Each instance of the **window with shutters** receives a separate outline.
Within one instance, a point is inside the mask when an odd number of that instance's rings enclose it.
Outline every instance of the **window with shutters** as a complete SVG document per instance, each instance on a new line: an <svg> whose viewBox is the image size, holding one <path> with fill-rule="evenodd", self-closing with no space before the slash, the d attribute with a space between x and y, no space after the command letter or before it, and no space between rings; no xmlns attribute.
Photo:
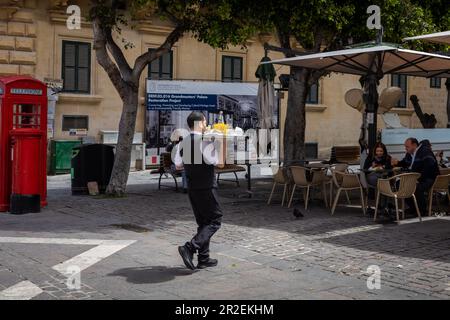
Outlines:
<svg viewBox="0 0 450 320"><path fill-rule="evenodd" d="M152 80L173 80L173 51L169 51L150 63L148 70L148 78ZM157 50L155 49L149 49L150 52Z"/></svg>
<svg viewBox="0 0 450 320"><path fill-rule="evenodd" d="M402 108L406 108L407 104L407 76L405 75L397 75L395 74L391 76L391 86L394 86L398 87L402 89L402 95L399 101L396 106L397 107Z"/></svg>
<svg viewBox="0 0 450 320"><path fill-rule="evenodd" d="M242 82L243 78L243 58L234 56L222 56L222 81L225 82Z"/></svg>
<svg viewBox="0 0 450 320"><path fill-rule="evenodd" d="M311 104L318 104L319 102L319 84L317 81L315 84L311 85L308 96L307 97L306 103Z"/></svg>
<svg viewBox="0 0 450 320"><path fill-rule="evenodd" d="M72 129L84 129L88 130L89 118L88 116L80 116L64 115L63 118L62 127L62 131L69 131Z"/></svg>
<svg viewBox="0 0 450 320"><path fill-rule="evenodd" d="M432 77L434 78L430 78L430 88L439 88L440 90L441 86L441 78L437 77Z"/></svg>
<svg viewBox="0 0 450 320"><path fill-rule="evenodd" d="M91 54L91 44L89 43L68 41L63 41L62 71L62 77L64 81L63 86L63 92L89 94L90 92Z"/></svg>

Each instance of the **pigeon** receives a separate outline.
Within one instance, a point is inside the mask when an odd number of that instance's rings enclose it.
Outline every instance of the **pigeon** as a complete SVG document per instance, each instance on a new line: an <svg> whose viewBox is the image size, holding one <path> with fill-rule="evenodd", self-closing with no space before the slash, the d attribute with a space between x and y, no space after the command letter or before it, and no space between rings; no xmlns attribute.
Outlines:
<svg viewBox="0 0 450 320"><path fill-rule="evenodd" d="M293 215L297 218L303 218L304 216L299 209L295 208L294 207Z"/></svg>

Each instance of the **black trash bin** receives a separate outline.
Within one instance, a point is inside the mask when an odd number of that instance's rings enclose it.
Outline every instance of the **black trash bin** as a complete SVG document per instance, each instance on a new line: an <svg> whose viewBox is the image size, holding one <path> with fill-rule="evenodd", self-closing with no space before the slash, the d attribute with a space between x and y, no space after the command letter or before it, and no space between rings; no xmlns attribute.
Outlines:
<svg viewBox="0 0 450 320"><path fill-rule="evenodd" d="M72 149L71 172L71 177L72 195L89 195L88 185L89 182L97 182L100 194L104 194L109 183L114 161L114 147L112 146L101 144L88 144L78 146Z"/></svg>

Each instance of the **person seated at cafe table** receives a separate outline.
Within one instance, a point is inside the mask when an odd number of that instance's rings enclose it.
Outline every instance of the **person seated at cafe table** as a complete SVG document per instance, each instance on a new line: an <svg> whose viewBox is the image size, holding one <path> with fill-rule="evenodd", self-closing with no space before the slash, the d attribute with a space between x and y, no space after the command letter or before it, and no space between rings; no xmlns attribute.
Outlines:
<svg viewBox="0 0 450 320"><path fill-rule="evenodd" d="M378 179L386 175L386 170L392 170L391 157L387 151L386 147L383 143L379 142L375 146L373 150L366 159L363 167L366 172L369 171L367 175L367 183L376 188Z"/></svg>
<svg viewBox="0 0 450 320"><path fill-rule="evenodd" d="M424 140L420 144L416 138L408 138L405 142L405 149L407 153L403 160L392 159L392 165L406 169L411 172L421 173L421 175L418 181L415 194L420 212L422 216L426 214L426 198L425 193L429 191L439 173L439 167L435 156L432 151L430 141ZM412 198L408 198L406 202L409 208L406 212L408 214L415 215L414 203Z"/></svg>
<svg viewBox="0 0 450 320"><path fill-rule="evenodd" d="M377 188L378 179L383 178L392 174L391 156L388 153L386 147L382 142L378 142L373 149L369 154L364 163L363 169L366 174L366 178L367 184L374 188ZM384 209L383 213L387 216L392 216L392 211L393 205L389 203L389 199L386 197L382 197L381 200L380 207ZM369 189L369 197L372 197L371 194ZM371 210L370 206L368 209Z"/></svg>

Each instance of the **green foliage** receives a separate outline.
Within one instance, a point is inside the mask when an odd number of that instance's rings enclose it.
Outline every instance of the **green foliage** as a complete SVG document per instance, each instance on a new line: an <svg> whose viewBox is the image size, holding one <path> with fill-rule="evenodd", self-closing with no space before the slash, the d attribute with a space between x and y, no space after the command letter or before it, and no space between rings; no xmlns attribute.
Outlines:
<svg viewBox="0 0 450 320"><path fill-rule="evenodd" d="M436 22L440 20L441 13L434 10L434 6L430 7L427 3L432 2L439 3L444 6L445 1L424 1L402 0L374 0L366 2L379 5L382 13L381 21L384 28L384 41L396 43L402 43L402 38L446 30L450 27L447 23L446 27ZM366 29L364 21L359 21L359 27L355 25L355 29L349 28L349 32L357 42L375 38L375 31ZM422 43L408 43L401 44L406 47L411 47L418 50L437 50L438 46ZM362 6L358 8L356 15L360 17L366 18L365 8Z"/></svg>
<svg viewBox="0 0 450 320"><path fill-rule="evenodd" d="M302 47L308 51L318 51L321 45L329 50L338 49L352 43L372 41L376 39L376 30L369 30L366 26L366 22L369 16L366 11L369 6L373 4L380 6L384 31L384 41L399 43L405 37L450 29L450 21L449 2L445 0L364 0L354 1L312 0L308 1L298 0L267 0L262 2L258 1L248 1L243 7L249 12L248 21L255 29L276 33L280 38L283 47L289 47L289 37L296 39ZM420 43L413 46L417 49L435 49L437 47Z"/></svg>
<svg viewBox="0 0 450 320"><path fill-rule="evenodd" d="M143 16L148 17L155 16L164 21L170 21L176 27L182 27L185 32L189 32L200 41L207 43L214 47L224 48L229 44L235 45L244 44L249 37L256 33L257 29L248 22L248 15L250 15L250 7L244 12L243 2L236 0L129 0L124 2L127 11L132 18ZM101 19L103 26L109 29L114 30L120 33L124 25L131 24L126 18L124 9L119 11L120 7L115 7L113 3L119 3L121 1L101 0L99 1L93 1L93 5L91 11L91 19L97 17Z"/></svg>
<svg viewBox="0 0 450 320"><path fill-rule="evenodd" d="M295 38L307 51L318 51L321 45L329 50L341 48L348 44L375 40L377 31L366 28L366 21L369 16L366 12L368 6L374 4L379 5L382 13L382 24L384 28L384 40L401 44L401 39L405 37L450 29L450 21L449 2L444 0L355 0L266 0L262 1L222 0L129 0L125 1L97 0L91 14L101 17L103 25L120 33L122 26L129 24L122 10L116 10L115 4L123 2L131 16L144 13L148 16L156 16L163 20L171 21L175 26L181 26L199 40L217 48L224 48L230 45L245 45L246 40L259 32L272 32L278 35L284 47L289 47L289 38ZM419 49L435 49L438 47L418 42L404 45Z"/></svg>

